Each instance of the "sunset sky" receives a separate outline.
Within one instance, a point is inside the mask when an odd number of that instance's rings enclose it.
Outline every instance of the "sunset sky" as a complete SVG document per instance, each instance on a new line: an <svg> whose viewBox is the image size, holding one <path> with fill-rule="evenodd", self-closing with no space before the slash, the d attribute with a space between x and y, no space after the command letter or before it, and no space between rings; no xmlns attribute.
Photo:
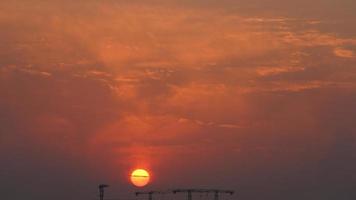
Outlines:
<svg viewBox="0 0 356 200"><path fill-rule="evenodd" d="M152 180L144 190L186 188L218 188L235 190L238 194L228 200L327 200L350 200L356 197L356 0L349 0L0 0L0 200L97 200L97 184L108 183L107 194L110 198L134 198L133 192L139 190L128 181L131 171L137 167L150 171Z"/></svg>

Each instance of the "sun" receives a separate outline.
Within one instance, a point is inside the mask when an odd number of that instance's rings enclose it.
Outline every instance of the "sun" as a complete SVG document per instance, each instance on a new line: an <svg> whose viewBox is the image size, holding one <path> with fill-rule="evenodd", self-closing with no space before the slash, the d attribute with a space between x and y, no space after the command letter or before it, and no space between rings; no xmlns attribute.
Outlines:
<svg viewBox="0 0 356 200"><path fill-rule="evenodd" d="M130 181L131 179L132 184L133 184L138 187L142 187L147 185L149 183L150 177L149 173L144 169L135 169L131 174Z"/></svg>

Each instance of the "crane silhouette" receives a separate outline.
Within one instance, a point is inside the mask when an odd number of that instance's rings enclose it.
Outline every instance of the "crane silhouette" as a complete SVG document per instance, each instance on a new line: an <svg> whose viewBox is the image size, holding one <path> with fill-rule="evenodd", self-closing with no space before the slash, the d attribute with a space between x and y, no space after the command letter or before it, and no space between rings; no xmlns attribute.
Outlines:
<svg viewBox="0 0 356 200"><path fill-rule="evenodd" d="M100 200L103 200L104 198L104 189L105 187L109 187L110 186L105 184L101 184L97 187L99 188L99 192Z"/></svg>
<svg viewBox="0 0 356 200"><path fill-rule="evenodd" d="M169 192L163 191L147 191L145 192L135 192L136 197L137 196L142 195L148 195L148 200L153 200L153 194L165 194Z"/></svg>
<svg viewBox="0 0 356 200"><path fill-rule="evenodd" d="M177 189L172 191L174 194L179 193L187 193L187 200L192 200L192 193L214 193L214 200L219 200L219 194L222 193L226 193L232 195L234 194L234 191L230 190L226 190L210 189Z"/></svg>

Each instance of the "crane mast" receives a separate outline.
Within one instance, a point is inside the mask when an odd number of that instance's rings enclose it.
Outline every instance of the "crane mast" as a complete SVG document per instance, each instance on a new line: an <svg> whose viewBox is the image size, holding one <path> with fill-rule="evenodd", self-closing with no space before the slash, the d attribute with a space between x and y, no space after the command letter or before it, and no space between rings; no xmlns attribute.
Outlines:
<svg viewBox="0 0 356 200"><path fill-rule="evenodd" d="M99 192L100 200L103 200L104 198L104 188L108 187L110 186L105 184L101 184L97 187L99 188Z"/></svg>

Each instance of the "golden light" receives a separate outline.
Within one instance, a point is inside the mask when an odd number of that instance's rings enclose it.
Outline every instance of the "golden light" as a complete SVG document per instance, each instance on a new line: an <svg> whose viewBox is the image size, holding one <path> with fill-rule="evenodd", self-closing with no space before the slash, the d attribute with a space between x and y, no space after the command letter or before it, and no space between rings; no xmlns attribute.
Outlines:
<svg viewBox="0 0 356 200"><path fill-rule="evenodd" d="M138 187L142 187L148 184L149 180L150 180L150 176L148 172L146 170L142 169L135 169L131 174L131 178L130 176L131 181L134 185Z"/></svg>

